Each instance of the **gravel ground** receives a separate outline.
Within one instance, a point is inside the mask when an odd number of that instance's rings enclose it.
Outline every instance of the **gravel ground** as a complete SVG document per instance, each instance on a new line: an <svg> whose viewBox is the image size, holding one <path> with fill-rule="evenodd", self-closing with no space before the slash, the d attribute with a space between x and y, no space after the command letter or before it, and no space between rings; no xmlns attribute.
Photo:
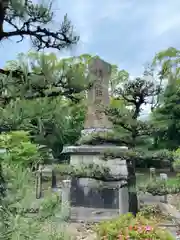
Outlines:
<svg viewBox="0 0 180 240"><path fill-rule="evenodd" d="M87 223L98 222L114 218L118 216L119 216L118 209L117 210L109 209L102 209L92 208L76 207L72 207L71 210L71 221L78 222L85 222Z"/></svg>
<svg viewBox="0 0 180 240"><path fill-rule="evenodd" d="M81 223L69 223L67 227L67 229L68 233L72 236L71 239L74 240L83 240L81 239L88 240L96 240L96 235L92 229L92 227L93 225Z"/></svg>
<svg viewBox="0 0 180 240"><path fill-rule="evenodd" d="M176 194L170 195L168 195L168 203L169 203L177 208L177 210L180 210L180 193Z"/></svg>

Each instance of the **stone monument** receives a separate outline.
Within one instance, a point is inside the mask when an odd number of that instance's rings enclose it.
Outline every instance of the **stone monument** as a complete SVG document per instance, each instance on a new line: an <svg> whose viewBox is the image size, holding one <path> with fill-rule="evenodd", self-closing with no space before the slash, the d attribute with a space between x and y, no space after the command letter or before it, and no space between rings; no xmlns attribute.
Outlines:
<svg viewBox="0 0 180 240"><path fill-rule="evenodd" d="M89 68L90 78L93 83L93 86L89 89L88 94L87 100L88 102L88 109L84 126L84 130L82 131L82 135L87 134L94 132L97 132L112 131L112 124L108 119L104 112L104 108L108 107L110 102L109 93L109 80L111 73L111 65L97 58L94 58L91 63L90 61Z"/></svg>
<svg viewBox="0 0 180 240"><path fill-rule="evenodd" d="M128 192L127 187L123 187L125 182L120 181L110 182L100 184L99 181L89 178L81 178L77 179L72 179L71 184L71 205L75 207L79 207L109 209L118 209L118 213L122 214L128 212ZM91 89L88 92L88 108L83 130L82 131L81 136L97 133L104 133L113 132L112 123L108 119L104 112L104 109L109 106L110 102L108 89L109 85L109 79L111 75L111 68L109 64L98 58L93 58L89 65L89 72L93 82ZM63 152L64 153L70 154L70 164L74 166L87 165L92 163L109 167L112 175L115 177L121 176L126 179L128 175L126 161L119 159L109 159L105 161L101 159L105 151L118 151L116 150L126 151L128 148L124 146L119 146L104 144L94 145L90 145L72 146L64 147Z"/></svg>

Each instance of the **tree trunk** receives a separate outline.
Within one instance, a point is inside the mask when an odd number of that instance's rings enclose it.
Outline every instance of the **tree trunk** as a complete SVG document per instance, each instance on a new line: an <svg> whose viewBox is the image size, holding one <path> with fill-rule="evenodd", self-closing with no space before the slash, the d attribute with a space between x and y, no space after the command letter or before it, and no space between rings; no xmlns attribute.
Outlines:
<svg viewBox="0 0 180 240"><path fill-rule="evenodd" d="M132 160L127 163L128 169L128 186L129 202L129 212L131 212L135 217L138 212L138 202L136 188L136 181L135 166L135 162Z"/></svg>
<svg viewBox="0 0 180 240"><path fill-rule="evenodd" d="M0 163L0 200L4 197L5 197L6 188L5 181L3 174L2 166Z"/></svg>
<svg viewBox="0 0 180 240"><path fill-rule="evenodd" d="M52 171L52 185L51 183L52 186L50 187L55 188L57 187L57 180L56 175L53 169Z"/></svg>
<svg viewBox="0 0 180 240"><path fill-rule="evenodd" d="M0 42L3 38L3 32L4 34L3 28L4 20L6 12L7 6L8 8L9 0L0 0Z"/></svg>
<svg viewBox="0 0 180 240"><path fill-rule="evenodd" d="M135 217L138 212L138 201L137 197L136 180L136 163L134 159L132 159L127 163L128 167L128 185L129 203L129 212L133 214ZM134 152L135 151L134 149L136 144L137 130L135 129L133 129L132 132L132 144L131 148ZM139 110L136 109L135 116L134 114L134 118L136 121L139 114Z"/></svg>
<svg viewBox="0 0 180 240"><path fill-rule="evenodd" d="M170 172L174 173L172 172L174 172L173 161L170 161Z"/></svg>

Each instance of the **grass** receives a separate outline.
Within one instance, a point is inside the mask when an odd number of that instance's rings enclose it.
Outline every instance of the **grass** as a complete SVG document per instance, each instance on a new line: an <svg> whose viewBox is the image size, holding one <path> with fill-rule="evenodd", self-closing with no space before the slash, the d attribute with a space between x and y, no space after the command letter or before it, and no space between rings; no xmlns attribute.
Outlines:
<svg viewBox="0 0 180 240"><path fill-rule="evenodd" d="M138 184L145 183L149 181L150 177L149 169L137 169L136 176L137 185ZM176 173L168 171L169 170L163 169L157 169L156 172L156 178L159 179L160 177L160 173L166 173L168 176L168 181L171 185L174 181L175 184L178 180L176 177Z"/></svg>
<svg viewBox="0 0 180 240"><path fill-rule="evenodd" d="M179 185L180 187L180 178L174 177L170 178L167 180L167 186L171 187L172 186Z"/></svg>
<svg viewBox="0 0 180 240"><path fill-rule="evenodd" d="M148 182L150 178L149 169L144 169L142 170L138 169L136 175L137 186L143 183L147 183ZM45 174L43 175L47 177L42 183L42 187L43 191L45 191L50 188L51 188L51 175L48 174L48 175ZM177 183L178 180L177 179L175 176L175 173L168 172L168 184L170 184L170 186ZM62 180L62 175L61 177L58 173L57 176L57 184L59 188L60 186L60 184ZM157 170L156 174L157 178L159 178L160 173L166 172L162 170Z"/></svg>
<svg viewBox="0 0 180 240"><path fill-rule="evenodd" d="M148 173L146 172L144 173L138 173L136 174L136 178L137 184L140 184L148 182L150 179L150 177ZM170 175L169 177L168 175L167 183L166 181L168 187L170 187L180 185L180 178L175 177L177 176ZM156 178L157 180L161 178L160 177L159 174L156 174Z"/></svg>

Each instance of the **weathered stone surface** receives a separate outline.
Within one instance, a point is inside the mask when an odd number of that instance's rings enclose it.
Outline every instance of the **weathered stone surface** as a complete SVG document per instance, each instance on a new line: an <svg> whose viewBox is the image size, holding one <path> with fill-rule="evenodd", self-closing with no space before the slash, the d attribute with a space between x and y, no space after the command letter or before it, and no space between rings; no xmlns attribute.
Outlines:
<svg viewBox="0 0 180 240"><path fill-rule="evenodd" d="M81 178L77 179L73 178L71 184L71 206L75 207L79 207L99 209L113 209L122 214L128 212L128 192L127 188L121 189L120 191L121 185L125 185L125 181L108 182L104 183L104 182L89 178ZM108 146L101 145L99 146L85 146L71 147L67 147L65 150L71 152L70 164L74 166L84 166L90 164L96 164L99 166L109 167L111 174L115 179L121 177L125 179L127 178L128 174L126 162L125 160L118 159L112 159L102 160L102 156L105 151L111 150L118 151L116 150L126 151L128 147Z"/></svg>
<svg viewBox="0 0 180 240"><path fill-rule="evenodd" d="M94 154L96 153L98 154L103 153L107 151L124 151L128 150L128 147L124 146L105 145L98 145L94 146L90 145L83 145L79 146L67 146L63 148L63 153L70 153L74 154L79 153L77 154L90 153Z"/></svg>
<svg viewBox="0 0 180 240"><path fill-rule="evenodd" d="M110 209L98 208L99 209L95 208L79 207L72 207L71 212L71 221L76 222L94 223L96 223L102 221L111 219L116 217L119 216L119 212L118 209L114 209L108 208Z"/></svg>
<svg viewBox="0 0 180 240"><path fill-rule="evenodd" d="M104 112L104 109L109 106L110 101L109 96L108 87L109 89L109 80L111 73L111 65L104 61L98 58L93 58L89 64L89 73L93 84L91 88L88 92L88 108L84 125L84 130L82 130L82 134L88 134L93 131L91 130L100 131L106 131L110 129L112 129L112 124L108 119Z"/></svg>
<svg viewBox="0 0 180 240"><path fill-rule="evenodd" d="M118 209L119 207L119 190L118 186L114 187L112 187L104 186L103 183L98 183L100 182L93 179L85 178L86 179L82 178L77 179L73 178L71 184L71 205L75 207L80 207L97 208L108 209L106 208L113 209Z"/></svg>
<svg viewBox="0 0 180 240"><path fill-rule="evenodd" d="M106 161L102 159L104 153L106 149L107 151L109 146L81 146L79 147L69 147L68 150L71 150L70 164L74 166L84 166L90 164L96 164L100 166L108 167L110 170L112 176L115 177L124 176L122 177L127 177L128 173L127 168L126 161L118 158L114 159L107 159ZM115 151L119 150L124 151L122 150L127 151L127 147L110 146L112 147L110 149Z"/></svg>

